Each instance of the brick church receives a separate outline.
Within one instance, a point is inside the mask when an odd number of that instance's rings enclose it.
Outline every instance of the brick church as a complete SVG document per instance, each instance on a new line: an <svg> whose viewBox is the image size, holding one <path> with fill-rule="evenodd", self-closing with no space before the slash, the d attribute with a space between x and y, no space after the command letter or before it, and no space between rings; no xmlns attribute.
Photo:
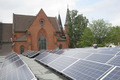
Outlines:
<svg viewBox="0 0 120 80"><path fill-rule="evenodd" d="M66 16L65 29L64 31L61 20L60 15L58 15L58 18L54 17L48 17L43 10L42 8L39 13L35 16L23 15L13 14L13 22L12 24L4 23L0 23L0 53L5 53L3 52L8 50L8 51L12 50L19 54L23 52L23 51L32 50L36 51L41 50L51 50L59 48L59 49L63 49L68 48L69 43L68 40L68 35L66 34L67 28L67 18Z"/></svg>

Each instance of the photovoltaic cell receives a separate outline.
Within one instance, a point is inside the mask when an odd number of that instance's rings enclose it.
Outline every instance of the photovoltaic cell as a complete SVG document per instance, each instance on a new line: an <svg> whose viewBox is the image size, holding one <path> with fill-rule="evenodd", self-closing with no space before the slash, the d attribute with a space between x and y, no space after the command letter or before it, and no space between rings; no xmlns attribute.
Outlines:
<svg viewBox="0 0 120 80"><path fill-rule="evenodd" d="M120 52L118 52L117 55L120 56Z"/></svg>
<svg viewBox="0 0 120 80"><path fill-rule="evenodd" d="M70 66L70 67L63 71L63 73L67 75L75 80L96 80L101 77L104 73L112 67L113 66L110 66L102 64L92 62L83 60L80 60L78 61L74 64Z"/></svg>
<svg viewBox="0 0 120 80"><path fill-rule="evenodd" d="M113 50L104 50L97 52L100 54L109 54L114 55L119 51Z"/></svg>
<svg viewBox="0 0 120 80"><path fill-rule="evenodd" d="M117 66L120 66L120 56L117 56L109 62L109 64Z"/></svg>
<svg viewBox="0 0 120 80"><path fill-rule="evenodd" d="M53 50L49 53L55 53L59 51L60 50L54 49L56 50Z"/></svg>
<svg viewBox="0 0 120 80"><path fill-rule="evenodd" d="M51 53L45 52L41 53L43 54L39 54L36 58L35 56L35 60L39 60L38 61L50 54Z"/></svg>
<svg viewBox="0 0 120 80"><path fill-rule="evenodd" d="M63 56L60 57L56 59L56 60L49 64L49 66L58 71L61 71L76 61L77 61L77 59Z"/></svg>
<svg viewBox="0 0 120 80"><path fill-rule="evenodd" d="M56 54L51 54L47 56L41 60L40 61L45 64L48 64L60 56Z"/></svg>
<svg viewBox="0 0 120 80"><path fill-rule="evenodd" d="M108 74L105 78L102 79L104 80L120 80L120 68L118 67L116 67L113 71Z"/></svg>
<svg viewBox="0 0 120 80"><path fill-rule="evenodd" d="M26 51L22 53L24 56L28 56L28 54L33 53L31 52L35 52L30 50L28 51Z"/></svg>
<svg viewBox="0 0 120 80"><path fill-rule="evenodd" d="M64 50L58 50L60 51L56 52L56 54L60 54L59 55L64 53Z"/></svg>
<svg viewBox="0 0 120 80"><path fill-rule="evenodd" d="M73 49L68 49L70 50L65 50L63 54L62 55L68 56L72 56L77 53L79 53L77 50Z"/></svg>
<svg viewBox="0 0 120 80"><path fill-rule="evenodd" d="M3 67L4 67L16 61L17 60L21 59L20 58L19 56L16 56L11 59L9 60L6 60L2 66Z"/></svg>
<svg viewBox="0 0 120 80"><path fill-rule="evenodd" d="M33 52L28 54L28 57L31 58L35 57L35 56L39 55L40 52L39 51L35 51Z"/></svg>
<svg viewBox="0 0 120 80"><path fill-rule="evenodd" d="M72 56L76 58L83 59L92 54L93 53L84 52L80 52Z"/></svg>
<svg viewBox="0 0 120 80"><path fill-rule="evenodd" d="M30 70L27 66L16 53L10 53L10 54L6 56L5 61L4 61L0 70L0 80L35 80L36 79L34 75L32 74Z"/></svg>
<svg viewBox="0 0 120 80"><path fill-rule="evenodd" d="M86 59L89 60L90 60L98 62L105 63L113 57L115 55L110 55L98 54L93 54Z"/></svg>

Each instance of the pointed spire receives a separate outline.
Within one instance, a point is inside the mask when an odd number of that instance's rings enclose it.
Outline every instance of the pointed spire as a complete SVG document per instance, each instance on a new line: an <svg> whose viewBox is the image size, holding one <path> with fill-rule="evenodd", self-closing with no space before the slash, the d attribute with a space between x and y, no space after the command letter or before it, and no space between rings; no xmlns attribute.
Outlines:
<svg viewBox="0 0 120 80"><path fill-rule="evenodd" d="M62 27L62 24L60 14L58 14L58 22L60 27Z"/></svg>
<svg viewBox="0 0 120 80"><path fill-rule="evenodd" d="M65 25L67 25L70 18L69 8L67 4L67 11L66 16Z"/></svg>
<svg viewBox="0 0 120 80"><path fill-rule="evenodd" d="M63 28L61 20L60 14L58 14L58 21L62 34L62 36L65 36L63 29Z"/></svg>

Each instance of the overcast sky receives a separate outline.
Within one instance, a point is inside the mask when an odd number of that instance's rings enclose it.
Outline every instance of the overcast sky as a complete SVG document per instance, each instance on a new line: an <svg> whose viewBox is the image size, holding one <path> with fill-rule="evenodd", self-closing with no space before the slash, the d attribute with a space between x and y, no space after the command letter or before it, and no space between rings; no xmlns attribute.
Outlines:
<svg viewBox="0 0 120 80"><path fill-rule="evenodd" d="M13 21L13 12L14 14L31 15L35 15L33 16L37 15L41 8L44 10L47 16L55 17L56 16L57 18L59 12L60 14L62 19L63 25L64 25L66 13L67 7L67 5L69 5L69 9L71 10L76 9L74 10L78 10L79 14L83 14L85 16L89 19L89 21L100 19L104 19L104 20L109 22L113 24L113 26L118 25L120 26L120 0L0 0L0 22L7 23L12 23Z"/></svg>

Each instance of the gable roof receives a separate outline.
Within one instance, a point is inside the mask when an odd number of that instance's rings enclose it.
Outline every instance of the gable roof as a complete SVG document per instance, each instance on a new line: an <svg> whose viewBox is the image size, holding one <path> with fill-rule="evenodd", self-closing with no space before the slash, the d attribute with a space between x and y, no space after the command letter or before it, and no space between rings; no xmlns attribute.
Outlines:
<svg viewBox="0 0 120 80"><path fill-rule="evenodd" d="M35 16L23 15L19 15L13 14L13 19L14 31L17 32L25 32L27 30L34 20Z"/></svg>
<svg viewBox="0 0 120 80"><path fill-rule="evenodd" d="M48 17L49 20L53 26L55 28L56 32L60 32L60 29L57 18L55 17Z"/></svg>
<svg viewBox="0 0 120 80"><path fill-rule="evenodd" d="M13 41L16 42L23 42L27 41L26 35L25 35L21 36L21 37L16 39L16 40Z"/></svg>
<svg viewBox="0 0 120 80"><path fill-rule="evenodd" d="M37 17L35 16L23 15L13 14L13 28L15 32L26 32L27 29L28 31L28 29L35 19ZM46 17L48 18L50 22L53 26L55 28L56 32L60 32L61 31L60 28L58 21L56 17Z"/></svg>
<svg viewBox="0 0 120 80"><path fill-rule="evenodd" d="M1 33L0 35L1 39L0 37L1 41L2 42L13 42L11 41L12 35L12 24L1 23L0 28L1 29L0 32Z"/></svg>

